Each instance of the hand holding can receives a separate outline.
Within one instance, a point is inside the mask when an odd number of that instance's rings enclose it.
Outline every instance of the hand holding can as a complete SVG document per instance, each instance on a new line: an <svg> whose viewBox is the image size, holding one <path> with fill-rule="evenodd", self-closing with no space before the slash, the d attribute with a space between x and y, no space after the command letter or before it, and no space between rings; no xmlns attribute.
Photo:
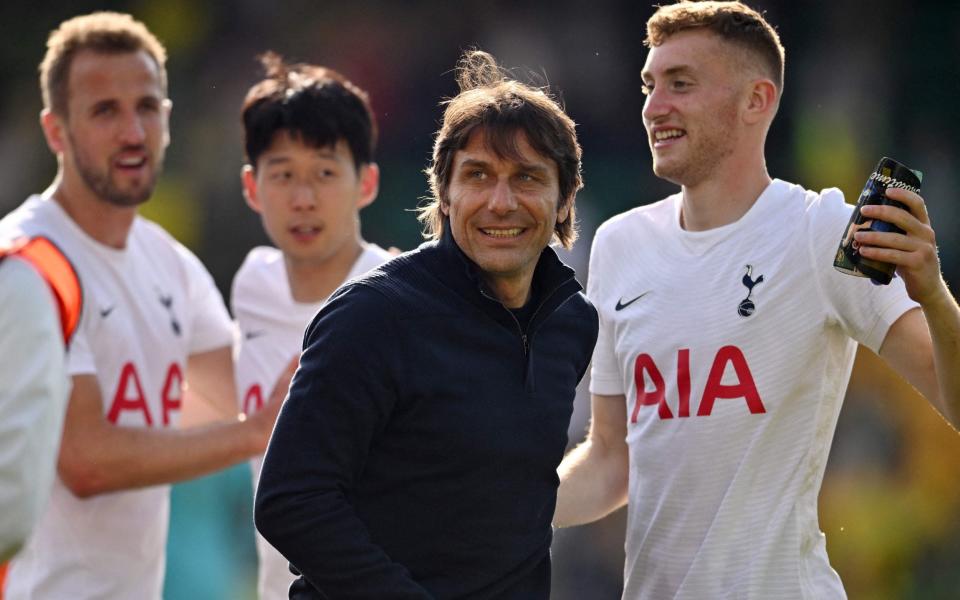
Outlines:
<svg viewBox="0 0 960 600"><path fill-rule="evenodd" d="M834 267L843 273L863 277L868 277L876 284L886 285L891 281L896 267L892 264L862 257L859 245L854 235L857 231L866 230L878 232L886 232L905 233L902 229L890 223L876 219L870 219L861 214L862 207L866 205L891 205L906 209L903 204L887 197L886 193L887 187L897 187L919 193L923 173L911 169L891 158L883 157L868 178L844 234L835 257Z"/></svg>

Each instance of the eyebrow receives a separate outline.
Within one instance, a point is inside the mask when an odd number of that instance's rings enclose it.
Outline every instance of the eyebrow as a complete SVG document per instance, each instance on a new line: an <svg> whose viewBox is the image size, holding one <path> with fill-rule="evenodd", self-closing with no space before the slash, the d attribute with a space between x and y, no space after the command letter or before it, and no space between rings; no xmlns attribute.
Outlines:
<svg viewBox="0 0 960 600"><path fill-rule="evenodd" d="M286 154L280 154L276 155L267 155L265 158L266 162L265 166L268 166L287 163L292 161L292 158ZM317 149L315 153L317 157L322 159L336 161L336 154L332 152L320 149Z"/></svg>
<svg viewBox="0 0 960 600"><path fill-rule="evenodd" d="M695 71L690 65L678 65L665 69L662 76L671 76L679 74L691 73ZM641 78L648 79L652 77L652 74L650 70L645 69L641 71Z"/></svg>
<svg viewBox="0 0 960 600"><path fill-rule="evenodd" d="M519 171L536 174L546 174L549 170L546 166L538 164L521 162L517 163ZM479 159L466 158L460 164L460 168L481 167L488 167L490 162Z"/></svg>

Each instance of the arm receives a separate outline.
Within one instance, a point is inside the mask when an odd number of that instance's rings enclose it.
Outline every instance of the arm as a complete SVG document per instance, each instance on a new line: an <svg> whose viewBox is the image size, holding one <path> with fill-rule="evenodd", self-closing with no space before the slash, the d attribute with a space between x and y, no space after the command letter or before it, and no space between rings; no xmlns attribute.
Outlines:
<svg viewBox="0 0 960 600"><path fill-rule="evenodd" d="M960 427L960 309L941 276L934 231L931 227L923 199L915 193L900 189L889 188L886 196L905 204L908 210L890 206L866 206L862 208L864 216L890 222L904 230L905 234L860 231L854 234L861 244L861 255L897 265L897 273L903 280L909 296L920 305L920 310L909 310L891 326L880 349L880 356L913 385L946 417L955 428Z"/></svg>
<svg viewBox="0 0 960 600"><path fill-rule="evenodd" d="M45 282L30 267L16 259L7 259L0 270L0 375L0 563L17 553L38 520L53 483L54 469L69 382L65 368L63 339L56 309Z"/></svg>
<svg viewBox="0 0 960 600"><path fill-rule="evenodd" d="M232 348L225 347L213 350L190 355L187 364L187 385L184 391L184 398L180 422L180 427L187 427L225 420L235 420L238 414L232 352Z"/></svg>
<svg viewBox="0 0 960 600"><path fill-rule="evenodd" d="M327 597L341 599L425 600L432 596L412 578L405 567L393 561L374 541L351 501L361 480L367 457L383 429L388 426L397 396L391 373L395 371L391 320L376 292L352 287L342 289L320 311L307 333L300 365L280 414L264 460L255 500L255 524L260 533L296 567L308 584Z"/></svg>
<svg viewBox="0 0 960 600"><path fill-rule="evenodd" d="M283 400L292 369L288 369L278 382L263 410L248 419L181 430L117 427L108 422L104 415L99 383L94 375L78 375L73 377L73 389L68 403L58 465L59 474L68 488L79 497L87 497L102 493L174 482L196 477L224 468L263 451L268 440L276 415Z"/></svg>
<svg viewBox="0 0 960 600"><path fill-rule="evenodd" d="M628 448L626 442L626 401L624 395L609 396L593 394L591 398L591 423L587 439L565 457L558 469L560 480L554 526L559 527L579 525L597 520L627 504L628 471Z"/></svg>

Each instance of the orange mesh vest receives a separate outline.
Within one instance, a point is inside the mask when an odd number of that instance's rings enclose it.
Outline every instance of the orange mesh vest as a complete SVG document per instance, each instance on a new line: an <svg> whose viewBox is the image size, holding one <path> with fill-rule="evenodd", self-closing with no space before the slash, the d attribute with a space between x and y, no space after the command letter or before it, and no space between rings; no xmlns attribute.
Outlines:
<svg viewBox="0 0 960 600"><path fill-rule="evenodd" d="M46 281L54 295L59 311L64 343L68 344L79 322L82 306L82 292L79 279L72 265L55 244L46 238L39 236L32 238L20 238L13 241L11 245L0 247L0 261L7 256L15 255L31 264Z"/></svg>

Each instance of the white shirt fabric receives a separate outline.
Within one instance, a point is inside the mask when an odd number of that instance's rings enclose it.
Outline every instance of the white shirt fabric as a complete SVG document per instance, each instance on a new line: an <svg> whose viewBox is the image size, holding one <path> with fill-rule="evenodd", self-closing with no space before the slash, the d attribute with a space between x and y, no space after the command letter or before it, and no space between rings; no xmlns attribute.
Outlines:
<svg viewBox="0 0 960 600"><path fill-rule="evenodd" d="M9 559L24 543L46 504L52 487L70 381L66 374L64 341L57 307L52 291L40 274L26 262L14 256L0 260L0 369L0 562Z"/></svg>
<svg viewBox="0 0 960 600"><path fill-rule="evenodd" d="M123 251L100 244L80 229L54 200L46 196L33 196L0 222L0 236L43 234L55 242L76 268L83 290L83 307L78 329L72 341L67 363L69 375L95 374L100 384L105 417L119 427L176 427L187 356L232 345L232 323L213 280L197 258L157 225L137 216ZM169 485L163 485L78 499L57 477L48 506L23 552L11 564L5 596L9 600L25 598L62 599L157 599L161 597L169 508Z"/></svg>
<svg viewBox="0 0 960 600"><path fill-rule="evenodd" d="M240 332L236 364L237 389L240 396L240 409L249 414L258 410L267 399L277 379L290 360L300 352L305 329L324 302L300 303L293 299L281 251L271 247L258 247L251 250L234 278L231 296L231 304ZM255 533L259 560L258 589L260 600L279 600L288 598L288 589L295 578L289 570L288 561L259 534ZM357 277L392 258L388 252L373 244L365 243L347 278ZM251 461L254 488L257 483L263 459L262 454Z"/></svg>
<svg viewBox="0 0 960 600"><path fill-rule="evenodd" d="M899 278L887 287L837 272L831 264L852 210L835 188L818 193L775 179L743 218L729 225L702 232L683 231L679 224L681 194L613 217L597 231L591 256L588 295L600 313L600 333L593 361L591 392L603 395L626 394L627 436L630 462L624 599L824 599L846 598L839 577L829 564L817 514L817 499L832 438L858 342L877 352L891 323L914 306Z"/></svg>

